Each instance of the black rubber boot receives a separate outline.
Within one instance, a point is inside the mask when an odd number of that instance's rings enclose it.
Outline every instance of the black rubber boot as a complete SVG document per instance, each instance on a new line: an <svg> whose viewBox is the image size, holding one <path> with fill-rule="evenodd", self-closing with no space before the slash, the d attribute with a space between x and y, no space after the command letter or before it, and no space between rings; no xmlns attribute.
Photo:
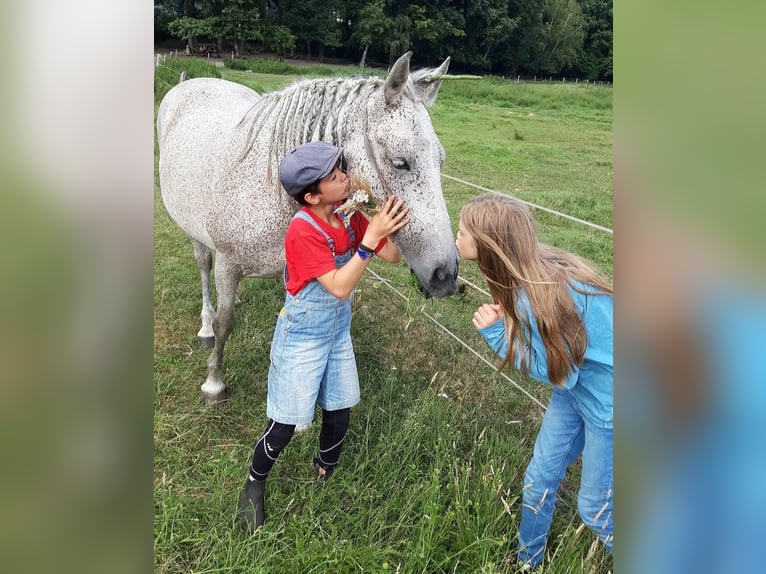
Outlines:
<svg viewBox="0 0 766 574"><path fill-rule="evenodd" d="M332 475L334 471L334 468L327 469L322 466L318 458L314 458L314 468L315 476L321 479L328 480Z"/></svg>
<svg viewBox="0 0 766 574"><path fill-rule="evenodd" d="M263 525L265 517L264 512L264 502L265 484L266 480L252 480L246 479L244 487L239 499L238 508L237 520L243 528L252 534Z"/></svg>

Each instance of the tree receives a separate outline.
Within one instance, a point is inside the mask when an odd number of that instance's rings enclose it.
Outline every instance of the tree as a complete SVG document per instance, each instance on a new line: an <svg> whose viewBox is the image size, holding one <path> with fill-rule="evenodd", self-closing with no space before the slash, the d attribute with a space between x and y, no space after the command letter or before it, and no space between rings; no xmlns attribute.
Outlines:
<svg viewBox="0 0 766 574"><path fill-rule="evenodd" d="M210 25L210 21L206 19L200 19L187 16L174 20L168 24L169 31L175 36L187 40L187 53L192 53L195 48L195 38L198 36L210 35L212 31Z"/></svg>
<svg viewBox="0 0 766 574"><path fill-rule="evenodd" d="M538 59L540 69L545 72L552 73L559 73L564 67L574 64L580 56L583 44L585 24L581 8L576 0L546 0L543 13L544 18L543 22L544 39Z"/></svg>
<svg viewBox="0 0 766 574"><path fill-rule="evenodd" d="M211 26L217 36L234 41L236 53L241 56L245 54L245 42L251 40L263 40L261 13L254 0L228 0L223 7L219 16L214 17Z"/></svg>
<svg viewBox="0 0 766 574"><path fill-rule="evenodd" d="M389 58L389 67L392 65L397 56L409 50L412 43L411 35L413 26L412 21L406 14L399 14L392 18L392 23L383 42L387 54Z"/></svg>
<svg viewBox="0 0 766 574"><path fill-rule="evenodd" d="M279 56L283 56L291 50L295 48L296 37L291 33L289 28L272 21L267 21L264 26L263 33L263 41L267 48L276 52Z"/></svg>
<svg viewBox="0 0 766 574"><path fill-rule="evenodd" d="M600 79L611 79L613 75L613 0L581 0L581 5L585 22L585 37L583 47L583 53L577 65L585 76L591 80Z"/></svg>
<svg viewBox="0 0 766 574"><path fill-rule="evenodd" d="M169 23L183 15L183 0L155 0L154 5L154 36L155 42L166 39L172 35L168 27Z"/></svg>
<svg viewBox="0 0 766 574"><path fill-rule="evenodd" d="M392 20L384 12L385 4L385 0L373 0L375 1L366 3L358 14L358 19L351 35L351 41L353 45L364 49L359 65L361 68L365 67L368 50L371 45L376 43L382 37L386 37L393 24Z"/></svg>
<svg viewBox="0 0 766 574"><path fill-rule="evenodd" d="M519 71L528 72L536 72L539 66L539 56L544 43L543 8L545 0L508 0L508 15L515 24L511 33L504 41L499 41L493 64L494 70L515 73Z"/></svg>
<svg viewBox="0 0 766 574"><path fill-rule="evenodd" d="M465 36L463 28L464 19L460 11L436 0L422 0L416 4L399 0L391 0L387 7L387 12L390 16L392 23L383 42L390 64L399 56L406 51L411 49L424 57L435 56L440 58L447 51L443 43L448 38Z"/></svg>
<svg viewBox="0 0 766 574"><path fill-rule="evenodd" d="M461 12L448 5L444 5L437 0L423 0L421 5L411 6L409 12L413 22L413 38L415 47L425 58L440 59L447 55L444 45L445 41L452 38L463 38L467 35L464 30L465 19Z"/></svg>
<svg viewBox="0 0 766 574"><path fill-rule="evenodd" d="M453 60L481 70L491 71L497 60L498 55L504 53L509 47L509 41L518 25L518 18L509 17L508 0L466 0L460 10L464 20L463 29L468 32L463 37L452 39L446 39L449 54L453 55Z"/></svg>
<svg viewBox="0 0 766 574"><path fill-rule="evenodd" d="M342 7L339 0L283 0L280 5L281 15L281 23L287 25L299 42L305 43L307 57L311 59L311 48L313 42L319 46L319 58L324 57L324 47L329 46L336 47L341 45L341 31L339 19Z"/></svg>

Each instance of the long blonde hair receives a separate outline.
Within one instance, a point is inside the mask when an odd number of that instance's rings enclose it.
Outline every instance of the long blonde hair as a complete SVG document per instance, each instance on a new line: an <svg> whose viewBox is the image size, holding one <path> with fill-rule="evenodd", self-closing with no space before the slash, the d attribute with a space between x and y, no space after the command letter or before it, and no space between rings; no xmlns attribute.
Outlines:
<svg viewBox="0 0 766 574"><path fill-rule="evenodd" d="M470 200L462 209L460 215L464 228L475 240L478 266L487 281L493 301L503 308L507 328L508 351L499 369L514 363L516 355L520 355L522 372L529 373L529 360L524 343L531 333L529 320L535 320L547 353L547 368L550 382L562 386L574 366L582 364L587 344L587 337L581 317L569 292L568 286L585 294L613 294L613 287L583 259L560 249L539 243L532 218L526 206L513 198L489 193ZM528 299L532 317L522 312L519 300L522 287ZM573 279L588 285L589 289L583 289L572 283Z"/></svg>

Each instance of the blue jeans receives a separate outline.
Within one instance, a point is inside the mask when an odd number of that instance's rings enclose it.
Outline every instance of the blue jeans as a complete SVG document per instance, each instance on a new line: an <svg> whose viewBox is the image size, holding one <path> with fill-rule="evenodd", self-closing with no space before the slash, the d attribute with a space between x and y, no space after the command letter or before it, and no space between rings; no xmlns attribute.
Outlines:
<svg viewBox="0 0 766 574"><path fill-rule="evenodd" d="M613 545L613 429L597 427L581 415L576 402L568 391L555 387L536 440L533 457L529 464L525 475L522 499L522 513L519 531L519 560L534 567L542 562L555 507L557 491L568 467L583 453L581 481L578 499L578 511L583 521L602 541L611 553Z"/></svg>

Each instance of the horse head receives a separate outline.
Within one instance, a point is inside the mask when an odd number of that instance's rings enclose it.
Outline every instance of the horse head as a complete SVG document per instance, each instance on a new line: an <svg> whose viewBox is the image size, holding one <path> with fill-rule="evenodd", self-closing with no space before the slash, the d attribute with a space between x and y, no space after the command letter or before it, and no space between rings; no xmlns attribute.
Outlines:
<svg viewBox="0 0 766 574"><path fill-rule="evenodd" d="M366 103L365 117L355 131L357 135L344 147L349 173L366 181L378 201L382 202L392 195L405 200L409 210L410 223L391 237L401 250L411 269L428 293L436 297L443 297L456 293L458 262L449 216L442 192L440 170L445 157L444 150L433 128L427 108L435 102L441 83L441 77L446 73L449 63L448 57L439 68L410 72L411 51L399 58L391 69L383 85Z"/></svg>

